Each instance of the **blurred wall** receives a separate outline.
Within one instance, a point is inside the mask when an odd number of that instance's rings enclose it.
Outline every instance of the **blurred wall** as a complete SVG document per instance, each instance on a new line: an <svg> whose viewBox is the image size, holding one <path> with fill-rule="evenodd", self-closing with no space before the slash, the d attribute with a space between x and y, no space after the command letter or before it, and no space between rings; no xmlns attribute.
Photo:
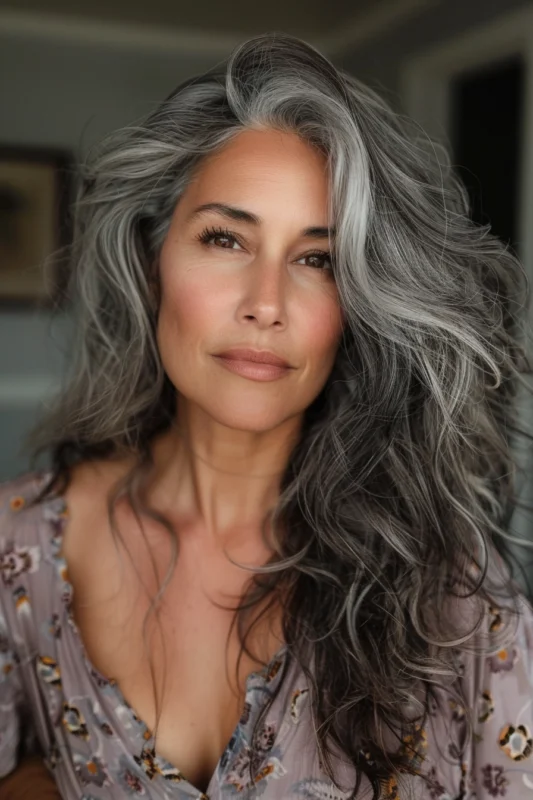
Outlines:
<svg viewBox="0 0 533 800"><path fill-rule="evenodd" d="M355 52L346 54L337 62L356 76L382 91L395 106L402 109L401 84L401 70L406 61L421 51L479 27L522 7L531 7L531 0L444 0L443 2L432 4L406 20L374 37L367 43L361 44Z"/></svg>
<svg viewBox="0 0 533 800"><path fill-rule="evenodd" d="M123 47L85 45L0 35L0 139L3 143L66 147L76 159L82 158L89 148L111 130L134 121L152 108L182 80L211 66L215 59L137 51ZM0 480L7 479L26 469L27 459L19 451L22 436L53 391L64 369L64 350L73 321L64 314L52 316L49 311L1 310L0 321Z"/></svg>
<svg viewBox="0 0 533 800"><path fill-rule="evenodd" d="M101 46L72 44L4 35L0 39L0 99L2 111L1 138L19 143L67 146L80 154L110 130L133 121L154 106L183 79L212 65L214 59L162 55L141 50L137 51L122 46L116 49L107 44Z"/></svg>

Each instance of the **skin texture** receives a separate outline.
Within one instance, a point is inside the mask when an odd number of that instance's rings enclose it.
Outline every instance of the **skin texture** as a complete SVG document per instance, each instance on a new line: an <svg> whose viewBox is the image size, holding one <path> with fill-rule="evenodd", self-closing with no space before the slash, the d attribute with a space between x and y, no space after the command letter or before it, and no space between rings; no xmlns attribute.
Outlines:
<svg viewBox="0 0 533 800"><path fill-rule="evenodd" d="M203 161L178 203L158 263L161 296L157 335L163 365L178 394L178 426L154 444L157 473L152 502L182 523L192 524L201 543L208 546L239 545L253 541L261 519L274 502L279 491L279 482L301 426L304 411L318 395L330 374L342 332L343 319L329 256L308 256L314 251L330 252L327 238L304 238L300 232L307 227L332 225L327 215L328 184L325 157L294 134L270 130L245 130L213 156ZM225 370L212 355L235 345L275 351L295 368L279 380L260 383ZM192 210L206 202L219 202L252 212L263 220L257 225L229 219L212 210L191 218ZM219 234L203 245L197 238L206 226L226 227L237 240Z"/></svg>

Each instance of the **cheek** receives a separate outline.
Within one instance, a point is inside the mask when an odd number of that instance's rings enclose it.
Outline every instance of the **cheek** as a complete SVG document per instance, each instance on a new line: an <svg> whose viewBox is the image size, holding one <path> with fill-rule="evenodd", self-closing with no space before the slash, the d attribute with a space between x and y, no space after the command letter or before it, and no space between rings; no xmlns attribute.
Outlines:
<svg viewBox="0 0 533 800"><path fill-rule="evenodd" d="M305 348L314 364L320 371L329 371L334 361L342 332L342 314L336 302L317 303L306 315L305 339ZM321 364L324 368L320 370Z"/></svg>
<svg viewBox="0 0 533 800"><path fill-rule="evenodd" d="M171 278L162 279L162 292L158 325L162 337L168 331L172 331L175 336L178 332L183 339L208 339L210 332L220 316L220 310L222 306L221 292L214 292L208 281L190 271ZM179 342L176 338L175 345L179 347Z"/></svg>

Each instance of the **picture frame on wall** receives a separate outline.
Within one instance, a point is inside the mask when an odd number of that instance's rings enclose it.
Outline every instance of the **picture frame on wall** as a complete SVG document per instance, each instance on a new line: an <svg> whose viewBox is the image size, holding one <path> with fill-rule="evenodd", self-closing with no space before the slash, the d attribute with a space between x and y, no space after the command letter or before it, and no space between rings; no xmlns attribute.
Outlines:
<svg viewBox="0 0 533 800"><path fill-rule="evenodd" d="M56 307L62 304L67 280L65 249L71 239L70 205L72 194L73 159L70 152L63 149L0 144L0 308L38 308Z"/></svg>

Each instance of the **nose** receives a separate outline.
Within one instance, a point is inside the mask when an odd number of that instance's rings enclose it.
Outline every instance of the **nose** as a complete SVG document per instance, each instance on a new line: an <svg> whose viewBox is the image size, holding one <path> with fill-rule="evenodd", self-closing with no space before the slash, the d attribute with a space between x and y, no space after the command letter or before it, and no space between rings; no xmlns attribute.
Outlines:
<svg viewBox="0 0 533 800"><path fill-rule="evenodd" d="M246 277L239 313L241 319L247 321L255 320L260 328L267 328L275 325L278 329L286 326L286 311L287 275L283 262L272 259L258 259L250 265Z"/></svg>

